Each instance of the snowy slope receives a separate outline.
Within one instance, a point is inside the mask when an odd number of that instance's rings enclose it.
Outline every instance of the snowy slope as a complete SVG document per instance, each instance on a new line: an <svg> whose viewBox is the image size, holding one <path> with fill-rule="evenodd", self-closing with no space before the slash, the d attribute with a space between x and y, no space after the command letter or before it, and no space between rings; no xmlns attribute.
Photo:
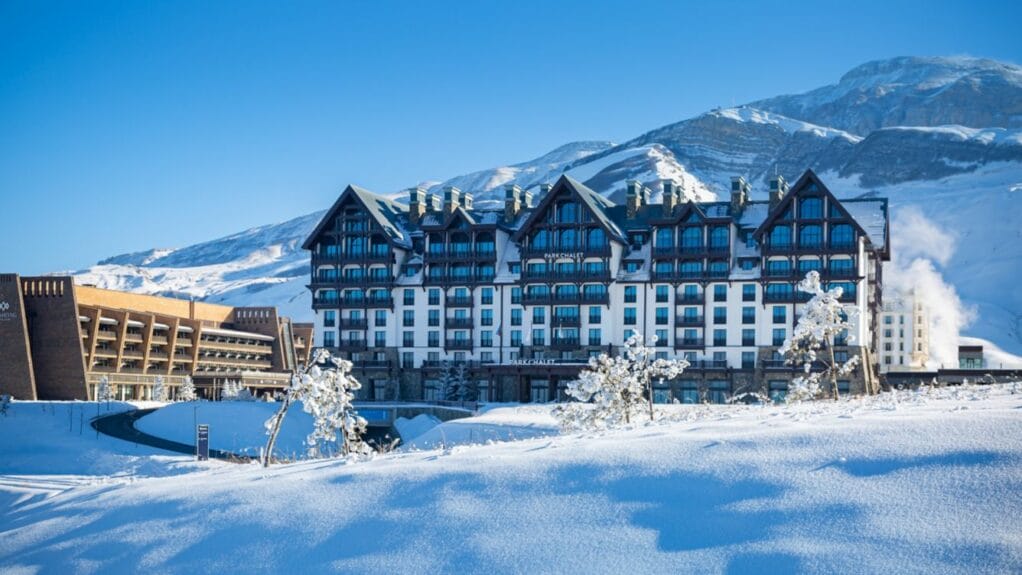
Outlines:
<svg viewBox="0 0 1022 575"><path fill-rule="evenodd" d="M815 123L843 129L859 135L865 135L881 127L959 125L980 128L995 126L1010 128L1022 128L1022 68L1015 64L969 57L933 58L904 57L865 63L846 73L837 84L822 87L800 95L787 95L754 102L752 106Z"/></svg>
<svg viewBox="0 0 1022 575"><path fill-rule="evenodd" d="M4 477L0 482L0 572L278 573L283 572L432 573L932 573L955 574L1009 573L1022 571L1022 540L1018 535L1022 482L1022 396L1007 385L902 393L870 399L794 407L673 406L673 421L594 436L554 436L504 443L395 454L351 466L332 460L271 467L217 463L185 475L52 486L53 477Z"/></svg>

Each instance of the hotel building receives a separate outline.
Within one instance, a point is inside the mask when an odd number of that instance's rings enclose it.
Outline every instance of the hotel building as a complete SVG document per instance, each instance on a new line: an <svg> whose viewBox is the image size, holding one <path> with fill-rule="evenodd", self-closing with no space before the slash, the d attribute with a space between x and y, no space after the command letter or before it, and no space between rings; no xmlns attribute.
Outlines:
<svg viewBox="0 0 1022 575"><path fill-rule="evenodd" d="M546 402L564 398L564 389L593 354L616 352L632 332L656 339L658 356L687 358L692 364L678 380L657 382L657 401L722 402L750 391L782 397L796 371L776 353L792 329L807 297L795 285L810 269L819 271L828 287L840 285L853 329L834 346L838 359L855 354L863 356L860 369L839 383L845 392L859 393L877 388L878 316L881 308L882 260L889 260L888 208L885 198L837 200L815 174L808 170L790 189L782 177L771 179L768 201L751 201L751 188L743 178L732 178L730 201L703 203L684 202L672 182L664 182L661 202L650 203L650 190L635 182L628 185L623 206L614 203L567 176L539 188L539 199L513 185L506 188L503 206L475 207L472 195L448 187L441 198L420 189L410 189L407 206L351 185L345 189L304 244L311 254L316 343L352 360L366 399L395 400L439 399L441 374L452 363L465 364L481 400Z"/></svg>
<svg viewBox="0 0 1022 575"><path fill-rule="evenodd" d="M0 274L0 394L9 394L19 399L82 400L95 398L95 388L102 377L107 377L118 399L151 399L154 382L161 377L172 400L186 375L192 378L199 395L215 399L219 388L226 380L239 381L254 392L284 389L297 365L308 361L313 337L313 324L293 323L271 307L234 307L74 285L71 277L20 277L15 274Z"/></svg>
<svg viewBox="0 0 1022 575"><path fill-rule="evenodd" d="M906 294L896 294L884 301L881 313L881 321L878 329L880 333L880 350L879 354L880 372L885 374L892 371L926 371L929 358L929 320L927 310L923 303L911 292Z"/></svg>

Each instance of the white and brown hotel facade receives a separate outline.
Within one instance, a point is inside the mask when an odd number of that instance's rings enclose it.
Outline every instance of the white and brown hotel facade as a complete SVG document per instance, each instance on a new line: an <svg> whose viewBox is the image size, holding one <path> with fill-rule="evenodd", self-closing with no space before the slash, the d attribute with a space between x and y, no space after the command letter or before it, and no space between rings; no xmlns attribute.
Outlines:
<svg viewBox="0 0 1022 575"><path fill-rule="evenodd" d="M616 352L631 333L655 338L658 356L687 358L692 364L678 380L657 382L657 401L722 402L749 391L781 397L795 372L776 352L792 329L806 297L795 286L808 270L818 270L828 286L841 285L854 328L836 347L837 356L862 355L861 368L840 383L846 392L860 393L877 385L879 312L881 308L881 262L889 259L888 201L876 198L837 200L815 174L807 170L790 189L780 176L770 180L769 201L750 201L750 187L743 178L733 178L730 201L706 203L683 202L677 187L665 181L660 203L649 203L650 190L635 182L627 186L624 205L615 204L565 175L552 186L541 186L534 206L531 192L508 186L503 206L475 207L471 195L448 187L440 198L412 188L407 206L351 185L345 189L303 246L311 252L316 344L353 360L366 399L391 400L440 399L437 389L441 368L450 363L466 363L481 400L543 402L562 399L564 387L595 353Z"/></svg>

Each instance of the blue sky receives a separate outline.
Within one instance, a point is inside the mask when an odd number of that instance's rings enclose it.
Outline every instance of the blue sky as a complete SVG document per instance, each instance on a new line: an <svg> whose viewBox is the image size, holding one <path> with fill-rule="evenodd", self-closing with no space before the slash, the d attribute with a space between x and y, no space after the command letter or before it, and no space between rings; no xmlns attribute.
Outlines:
<svg viewBox="0 0 1022 575"><path fill-rule="evenodd" d="M868 60L904 55L975 55L1022 63L1021 2L888 2L617 2L327 2L275 3L239 2L2 2L0 14L0 270L30 274L85 267L103 257L155 247L178 247L326 208L347 182L390 193L418 182L533 158L567 141L586 139L622 140L710 109L834 83L845 71Z"/></svg>

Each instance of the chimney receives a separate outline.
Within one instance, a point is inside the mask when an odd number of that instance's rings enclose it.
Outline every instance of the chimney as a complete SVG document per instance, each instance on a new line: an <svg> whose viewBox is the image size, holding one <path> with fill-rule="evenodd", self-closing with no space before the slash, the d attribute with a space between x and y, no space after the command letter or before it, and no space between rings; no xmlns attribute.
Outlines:
<svg viewBox="0 0 1022 575"><path fill-rule="evenodd" d="M409 188L409 219L412 224L417 224L426 211L426 190L420 187Z"/></svg>
<svg viewBox="0 0 1022 575"><path fill-rule="evenodd" d="M634 219L643 201L643 189L641 183L636 180L632 180L626 183L626 195L627 219Z"/></svg>
<svg viewBox="0 0 1022 575"><path fill-rule="evenodd" d="M459 206L460 191L457 187L449 186L444 188L443 208L445 213L449 214L454 212Z"/></svg>
<svg viewBox="0 0 1022 575"><path fill-rule="evenodd" d="M513 184L505 186L505 219L508 223L513 222L522 208L521 201L522 192L519 186Z"/></svg>
<svg viewBox="0 0 1022 575"><path fill-rule="evenodd" d="M733 213L740 213L744 208L749 199L750 186L742 176L736 176L731 178L731 209Z"/></svg>
<svg viewBox="0 0 1022 575"><path fill-rule="evenodd" d="M526 190L523 193L522 199L524 208L533 208L533 196L532 192Z"/></svg>
<svg viewBox="0 0 1022 575"><path fill-rule="evenodd" d="M673 181L665 180L663 184L662 208L664 217L668 217L672 216L676 205L678 204L678 195Z"/></svg>
<svg viewBox="0 0 1022 575"><path fill-rule="evenodd" d="M771 210L779 204L788 190L788 185L782 176L778 175L769 180L769 206Z"/></svg>
<svg viewBox="0 0 1022 575"><path fill-rule="evenodd" d="M471 193L465 192L462 196L462 201L461 199L462 207L466 210L471 210L473 206L473 197Z"/></svg>
<svg viewBox="0 0 1022 575"><path fill-rule="evenodd" d="M440 210L440 202L439 198L436 194L432 193L428 193L426 196L426 212L435 212Z"/></svg>

